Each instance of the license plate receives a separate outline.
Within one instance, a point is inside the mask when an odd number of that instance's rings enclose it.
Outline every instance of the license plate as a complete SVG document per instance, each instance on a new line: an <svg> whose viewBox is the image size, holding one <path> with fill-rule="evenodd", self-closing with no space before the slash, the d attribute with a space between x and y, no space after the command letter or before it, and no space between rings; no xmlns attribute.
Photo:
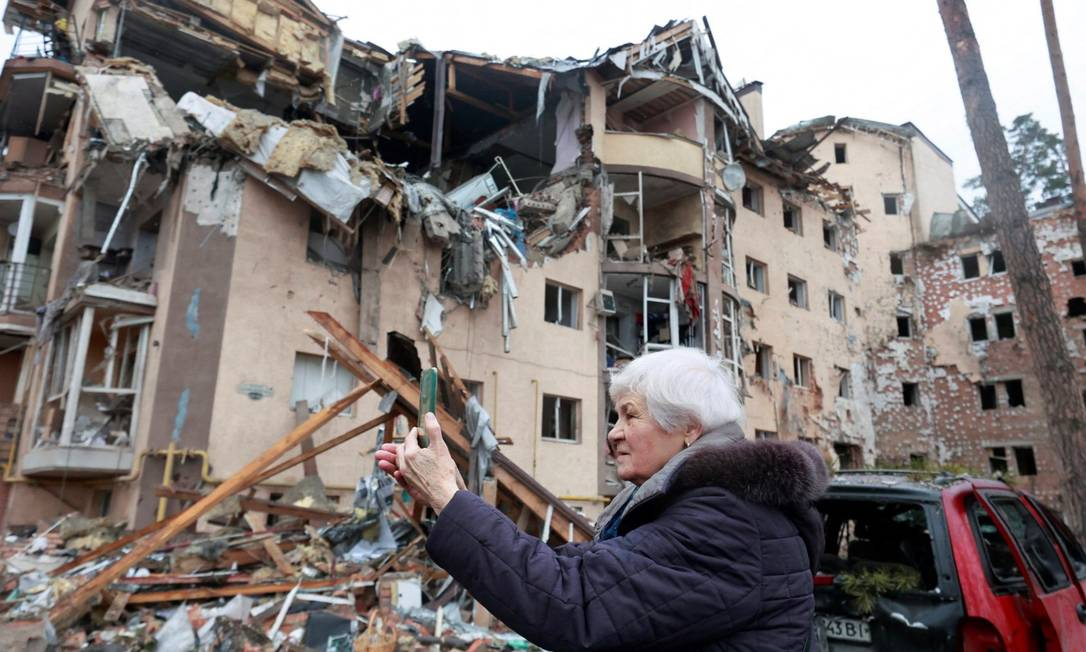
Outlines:
<svg viewBox="0 0 1086 652"><path fill-rule="evenodd" d="M871 637L869 624L862 621L842 618L822 617L821 622L827 638L857 642L870 643Z"/></svg>

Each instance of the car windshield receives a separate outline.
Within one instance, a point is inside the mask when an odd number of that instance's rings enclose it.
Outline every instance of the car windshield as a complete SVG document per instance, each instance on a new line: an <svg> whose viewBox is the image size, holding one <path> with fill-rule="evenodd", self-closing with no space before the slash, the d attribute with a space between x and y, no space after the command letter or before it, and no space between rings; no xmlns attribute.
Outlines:
<svg viewBox="0 0 1086 652"><path fill-rule="evenodd" d="M928 515L920 503L828 498L820 502L818 506L825 519L826 546L821 562L820 571L835 575L861 572L866 569L887 571L904 570L912 580L905 583L912 590L932 590L938 585Z"/></svg>

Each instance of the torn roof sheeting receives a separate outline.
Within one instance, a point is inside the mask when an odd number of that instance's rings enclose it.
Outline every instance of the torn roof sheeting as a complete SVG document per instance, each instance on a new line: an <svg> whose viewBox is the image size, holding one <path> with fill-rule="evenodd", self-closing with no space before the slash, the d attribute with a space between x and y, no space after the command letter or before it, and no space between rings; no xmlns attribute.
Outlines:
<svg viewBox="0 0 1086 652"><path fill-rule="evenodd" d="M251 110L240 110L223 102L189 92L182 97L178 106L224 144L267 172L283 178L291 188L318 209L345 224L350 220L355 207L373 194L373 180L361 169L361 165L331 127L306 121L285 122Z"/></svg>
<svg viewBox="0 0 1086 652"><path fill-rule="evenodd" d="M77 67L77 78L86 90L97 121L111 150L131 153L149 146L161 145L185 138L191 133L177 106L164 90L151 68L133 59L110 59L101 67Z"/></svg>

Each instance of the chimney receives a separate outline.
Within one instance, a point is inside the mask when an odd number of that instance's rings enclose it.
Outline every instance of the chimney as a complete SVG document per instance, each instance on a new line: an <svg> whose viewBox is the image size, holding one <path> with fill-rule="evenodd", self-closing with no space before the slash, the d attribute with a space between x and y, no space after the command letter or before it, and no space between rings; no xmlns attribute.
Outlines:
<svg viewBox="0 0 1086 652"><path fill-rule="evenodd" d="M765 139L764 128L763 108L762 97L762 82L758 81L753 81L743 85L736 91L736 95L747 114L751 124L759 140Z"/></svg>

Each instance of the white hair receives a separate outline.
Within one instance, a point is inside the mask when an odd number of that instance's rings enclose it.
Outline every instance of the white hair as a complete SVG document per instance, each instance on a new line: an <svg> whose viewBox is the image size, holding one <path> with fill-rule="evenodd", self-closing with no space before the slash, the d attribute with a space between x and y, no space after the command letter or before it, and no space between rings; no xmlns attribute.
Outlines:
<svg viewBox="0 0 1086 652"><path fill-rule="evenodd" d="M634 395L643 398L650 416L665 430L671 431L698 423L706 433L731 423L742 423L743 412L734 383L718 358L711 357L700 349L678 347L641 355L613 375L609 390L612 401L617 402L624 397Z"/></svg>

